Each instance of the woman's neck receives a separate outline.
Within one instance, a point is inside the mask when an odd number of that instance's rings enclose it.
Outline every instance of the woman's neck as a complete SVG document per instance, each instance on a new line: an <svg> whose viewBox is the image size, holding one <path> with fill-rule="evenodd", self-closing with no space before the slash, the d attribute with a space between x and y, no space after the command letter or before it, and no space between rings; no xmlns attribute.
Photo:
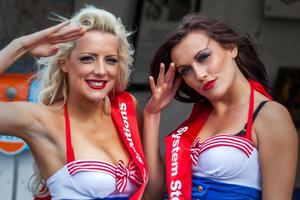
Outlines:
<svg viewBox="0 0 300 200"><path fill-rule="evenodd" d="M91 118L94 116L99 119L100 116L100 118L105 116L106 115L104 112L102 104L104 103L104 99L99 102L92 101L86 98L81 97L70 94L68 95L67 102L68 110L71 116L76 116L76 118Z"/></svg>
<svg viewBox="0 0 300 200"><path fill-rule="evenodd" d="M235 79L229 87L226 93L222 99L220 99L211 102L213 106L214 110L212 111L217 115L226 115L226 113L230 110L249 103L250 97L251 88L249 83L247 79L243 76L241 72L239 72Z"/></svg>

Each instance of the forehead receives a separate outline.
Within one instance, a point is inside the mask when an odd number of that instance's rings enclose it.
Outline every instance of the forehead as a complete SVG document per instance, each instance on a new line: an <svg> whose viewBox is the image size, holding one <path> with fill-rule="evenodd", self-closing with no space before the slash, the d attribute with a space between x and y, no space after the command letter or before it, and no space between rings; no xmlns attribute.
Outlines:
<svg viewBox="0 0 300 200"><path fill-rule="evenodd" d="M185 57L194 57L198 52L199 51L206 48L210 39L207 34L203 31L194 31L189 33L172 49L171 54L172 61L176 63L176 61L181 60Z"/></svg>
<svg viewBox="0 0 300 200"><path fill-rule="evenodd" d="M75 49L74 47L73 51L86 52L84 51L91 52L101 52L114 53L118 52L118 45L117 38L114 34L106 32L100 31L92 30L87 32L86 32L84 36L76 40L75 45Z"/></svg>

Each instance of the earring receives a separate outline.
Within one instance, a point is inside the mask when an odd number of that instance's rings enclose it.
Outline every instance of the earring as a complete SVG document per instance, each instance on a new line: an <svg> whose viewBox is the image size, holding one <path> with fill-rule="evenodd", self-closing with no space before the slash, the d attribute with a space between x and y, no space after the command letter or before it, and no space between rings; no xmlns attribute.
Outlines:
<svg viewBox="0 0 300 200"><path fill-rule="evenodd" d="M110 100L107 94L105 97L102 106L103 104L103 109L106 115L110 115L111 113L111 107Z"/></svg>

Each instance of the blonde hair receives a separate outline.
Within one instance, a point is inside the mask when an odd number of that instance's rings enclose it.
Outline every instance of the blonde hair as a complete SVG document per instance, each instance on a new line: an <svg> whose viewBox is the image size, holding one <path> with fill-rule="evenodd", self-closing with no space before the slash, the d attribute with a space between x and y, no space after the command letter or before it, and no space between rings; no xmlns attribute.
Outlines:
<svg viewBox="0 0 300 200"><path fill-rule="evenodd" d="M94 6L87 6L78 12L70 19L72 24L83 26L87 31L94 30L102 31L111 33L116 36L118 44L119 68L116 84L112 91L122 91L126 88L132 69L133 55L134 51L127 38L131 33L127 32L120 19L115 17L114 15L109 12L102 9L95 8ZM50 57L40 58L36 63L39 69L39 76L42 82L41 89L39 96L39 102L44 105L50 105L58 101L66 102L68 91L68 78L66 73L64 73L59 65L59 61L66 59L70 56L71 52L75 46L75 41L71 41L60 45L60 49L56 55Z"/></svg>

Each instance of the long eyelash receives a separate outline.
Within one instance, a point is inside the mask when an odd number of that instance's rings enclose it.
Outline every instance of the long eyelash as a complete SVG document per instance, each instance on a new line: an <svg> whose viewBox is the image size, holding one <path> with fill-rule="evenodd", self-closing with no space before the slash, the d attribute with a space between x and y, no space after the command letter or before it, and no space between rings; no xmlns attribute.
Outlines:
<svg viewBox="0 0 300 200"><path fill-rule="evenodd" d="M204 53L200 55L196 58L198 60L196 61L202 62L208 58L211 54L209 53Z"/></svg>
<svg viewBox="0 0 300 200"><path fill-rule="evenodd" d="M82 62L90 62L94 60L95 59L91 56L83 56L78 59Z"/></svg>
<svg viewBox="0 0 300 200"><path fill-rule="evenodd" d="M120 61L118 59L114 58L107 58L106 61L111 62L118 63Z"/></svg>
<svg viewBox="0 0 300 200"><path fill-rule="evenodd" d="M179 70L178 71L181 76L182 76L186 75L187 71L191 69L188 68L183 68Z"/></svg>

